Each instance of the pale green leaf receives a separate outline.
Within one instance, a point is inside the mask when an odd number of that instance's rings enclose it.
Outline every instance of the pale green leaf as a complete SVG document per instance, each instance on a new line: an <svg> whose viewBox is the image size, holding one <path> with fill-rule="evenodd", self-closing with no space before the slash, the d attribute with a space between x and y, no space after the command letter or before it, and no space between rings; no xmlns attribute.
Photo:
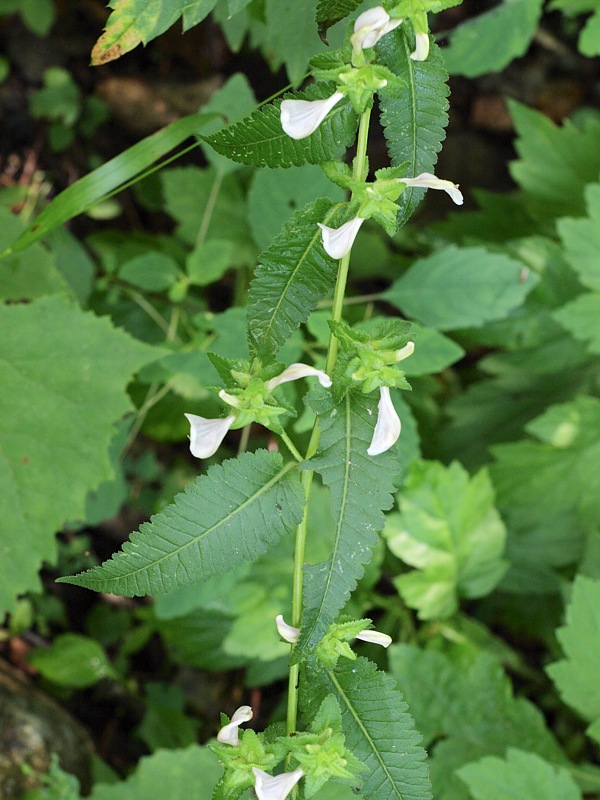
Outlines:
<svg viewBox="0 0 600 800"><path fill-rule="evenodd" d="M200 477L175 498L174 503L142 525L139 533L134 533L123 549L102 565L83 573L59 580L101 591L130 596L163 593L176 587L203 581L226 572L245 560L254 560L301 521L304 502L303 493L293 461L284 466L280 454L259 450L211 467L206 475Z"/></svg>
<svg viewBox="0 0 600 800"><path fill-rule="evenodd" d="M47 36L52 26L56 16L54 0L20 0L20 13L26 26L34 33L38 36Z"/></svg>
<svg viewBox="0 0 600 800"><path fill-rule="evenodd" d="M480 247L462 248L451 246L418 260L381 296L406 314L429 326L442 330L447 330L479 326L488 321L504 318L522 303L537 281L535 275L523 273L524 264L500 253L494 253Z"/></svg>
<svg viewBox="0 0 600 800"><path fill-rule="evenodd" d="M361 577L378 541L377 531L382 530L385 519L382 512L392 507L394 490L399 479L400 465L397 445L379 456L368 456L367 451L372 438L377 416L378 393L365 394L349 392L337 406L328 392L312 390L310 404L318 415L321 434L317 455L303 464L305 468L315 470L330 489L335 529L333 549L327 561L305 566L304 581L304 609L300 639L295 651L301 653L317 644L340 612Z"/></svg>
<svg viewBox="0 0 600 800"><path fill-rule="evenodd" d="M456 613L460 597L471 598L485 596L496 586L506 570L507 564L502 558L506 535L505 528L494 506L494 493L486 471L482 470L472 477L455 461L448 468L436 462L422 462L412 465L400 498L400 515L389 515L384 534L391 552L418 570L398 577L394 581L406 603L417 610L421 619L443 619Z"/></svg>
<svg viewBox="0 0 600 800"><path fill-rule="evenodd" d="M44 677L52 682L64 687L83 688L93 685L103 678L110 677L114 678L116 674L109 661L102 647L93 639L74 633L65 633L56 637L49 648L40 647L33 650L28 659L35 669Z"/></svg>
<svg viewBox="0 0 600 800"><path fill-rule="evenodd" d="M316 0L265 0L265 14L267 29L267 39L266 44L271 56L277 65L284 63L290 82L297 86L307 74L309 59L325 48L318 36L315 18Z"/></svg>
<svg viewBox="0 0 600 800"><path fill-rule="evenodd" d="M296 212L268 248L262 253L249 291L248 328L258 352L264 356L275 353L316 307L318 303L334 284L337 271L337 263L324 251L318 222L331 223L337 208L332 209L330 200L321 199Z"/></svg>
<svg viewBox="0 0 600 800"><path fill-rule="evenodd" d="M160 750L151 755L142 758L134 773L124 781L112 784L96 784L88 800L145 800L164 797L170 800L190 800L190 787L193 787L194 800L210 800L215 786L222 772L222 765L214 755L207 749L194 744L185 749L177 750Z"/></svg>
<svg viewBox="0 0 600 800"><path fill-rule="evenodd" d="M357 117L348 100L339 101L313 134L301 140L291 139L282 129L280 119L280 106L283 99L296 99L315 100L331 96L335 90L334 84L311 85L306 91L287 95L253 113L243 120L205 139L217 152L237 162L262 167L286 167L320 163L343 158L347 149L354 141L357 124Z"/></svg>
<svg viewBox="0 0 600 800"><path fill-rule="evenodd" d="M56 550L54 535L66 521L84 518L86 494L113 476L108 453L113 431L112 424L132 408L125 389L134 373L144 364L164 354L164 350L150 347L113 328L107 317L99 318L80 310L57 295L26 304L13 305L0 308L0 385L0 493L4 498L1 540L2 560L0 567L0 609L10 609L17 594L38 588L37 572L43 560L54 562Z"/></svg>
<svg viewBox="0 0 600 800"><path fill-rule="evenodd" d="M565 257L584 285L594 290L600 290L600 264L598 258L598 253L600 249L600 184L595 183L585 187L585 198L587 209L587 217L579 219L565 218L558 221L557 229L564 246Z"/></svg>
<svg viewBox="0 0 600 800"><path fill-rule="evenodd" d="M576 339L587 343L588 348L591 353L600 354L600 292L589 292L568 303L554 314L554 318Z"/></svg>
<svg viewBox="0 0 600 800"><path fill-rule="evenodd" d="M235 244L229 240L221 239L213 239L196 246L186 259L186 269L191 283L201 286L208 285L220 279L229 268L234 260Z"/></svg>
<svg viewBox="0 0 600 800"><path fill-rule="evenodd" d="M342 724L346 746L369 770L360 789L360 796L368 800L429 800L432 794L428 778L425 752L420 745L421 737L415 729L414 722L400 693L396 690L394 682L388 675L377 670L374 664L363 658L351 661L342 657L334 670L325 670L318 663L308 665L301 686L301 705L303 713L310 718L324 699L332 693L338 701L342 712Z"/></svg>
<svg viewBox="0 0 600 800"><path fill-rule="evenodd" d="M543 0L505 0L488 11L461 24L450 33L450 43L443 51L445 64L450 73L473 77L492 72L499 72L513 60L525 54L537 29L542 10ZM502 35L498 35L498 31L502 31Z"/></svg>
<svg viewBox="0 0 600 800"><path fill-rule="evenodd" d="M518 136L515 146L520 159L511 163L510 168L512 176L529 197L533 211L544 218L585 214L583 189L588 183L597 181L600 168L600 121L589 116L580 129L567 119L560 128L540 112L510 100L509 106Z"/></svg>
<svg viewBox="0 0 600 800"><path fill-rule="evenodd" d="M588 57L594 57L600 55L600 9L597 9L593 15L587 20L579 38L579 49L582 54Z"/></svg>
<svg viewBox="0 0 600 800"><path fill-rule="evenodd" d="M598 682L598 676L600 669L600 581L578 575L574 583L572 593L566 612L566 624L557 631L557 636L565 655L564 659L547 667L547 671L558 689L564 701L573 708L587 721L596 724L594 738L600 742L597 725L600 718L600 686Z"/></svg>
<svg viewBox="0 0 600 800"><path fill-rule="evenodd" d="M170 257L157 251L143 254L125 262L119 269L119 277L123 280L147 291L163 291L169 288L180 276L180 271L176 262Z"/></svg>
<svg viewBox="0 0 600 800"><path fill-rule="evenodd" d="M406 176L413 177L425 172L433 173L448 122L448 96L447 75L439 49L432 43L429 56L425 61L412 60L413 43L403 26L385 34L376 47L380 61L405 82L407 87L400 95L382 90L379 94L381 121L392 165L408 164ZM412 214L427 190L410 187L400 197L399 203L398 226L403 225Z"/></svg>
<svg viewBox="0 0 600 800"><path fill-rule="evenodd" d="M556 768L535 754L509 748L505 759L489 756L459 769L457 775L468 787L473 800L582 800L582 795L577 785L565 769Z"/></svg>

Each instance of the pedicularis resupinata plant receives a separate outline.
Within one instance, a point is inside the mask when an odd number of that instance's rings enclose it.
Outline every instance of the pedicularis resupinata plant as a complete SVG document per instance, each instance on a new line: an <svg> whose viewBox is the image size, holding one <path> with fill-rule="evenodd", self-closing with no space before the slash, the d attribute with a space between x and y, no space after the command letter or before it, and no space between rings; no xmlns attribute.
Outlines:
<svg viewBox="0 0 600 800"><path fill-rule="evenodd" d="M372 629L372 620L340 617L373 552L398 485L402 450L401 420L394 403L398 390L411 390L401 364L419 346L409 323L397 318L367 328L348 325L342 315L353 245L365 220L372 220L393 237L428 189L444 190L458 206L464 201L456 184L432 174L444 131L447 89L440 56L428 33L427 12L457 5L457 0L403 0L365 10L349 25L343 48L317 56L311 61L313 83L304 91L290 93L207 139L217 152L243 164L271 167L316 164L348 195L344 203L319 198L295 214L264 254L250 287L247 326L250 360L234 360L208 353L224 385L217 391L224 408L222 416L210 419L189 413L191 453L202 460L214 455L229 431L259 424L273 433L280 446L245 453L211 468L104 564L66 581L100 591L130 596L159 593L221 575L245 560L255 560L283 536L295 534L292 618L265 619L291 645L286 726L274 725L259 733L240 727L254 716L251 707L243 705L224 723L212 748L225 767L213 800L235 800L251 786L260 800L283 800L290 795L309 799L330 780L359 788L364 798L430 798L425 753L406 706L389 678L351 648L356 638L388 646L391 638ZM333 287L329 345L324 365L280 363L280 349ZM306 565L307 511L315 475L330 490L336 537L328 559ZM286 429L286 421L295 414L281 390L282 384L308 378L304 401L315 417L307 452L301 453ZM376 99L392 163L372 172L369 163L369 133ZM407 123L415 109L431 116L428 140L416 142ZM352 146L356 150L349 166L345 157ZM358 5L350 1L346 13Z"/></svg>

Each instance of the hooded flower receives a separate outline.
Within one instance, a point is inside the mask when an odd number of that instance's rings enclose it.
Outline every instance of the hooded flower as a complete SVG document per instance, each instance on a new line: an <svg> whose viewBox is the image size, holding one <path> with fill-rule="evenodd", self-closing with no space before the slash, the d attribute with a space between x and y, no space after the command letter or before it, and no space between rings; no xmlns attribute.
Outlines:
<svg viewBox="0 0 600 800"><path fill-rule="evenodd" d="M322 231L322 240L325 251L334 259L340 259L349 253L360 228L365 219L357 216L336 229L328 227L318 222L318 224Z"/></svg>
<svg viewBox="0 0 600 800"><path fill-rule="evenodd" d="M278 632L282 639L292 644L296 644L300 635L300 629L286 623L282 615L276 616L276 624ZM356 634L356 638L370 643L379 644L386 648L391 644L392 640L388 635L371 629L365 629Z"/></svg>
<svg viewBox="0 0 600 800"><path fill-rule="evenodd" d="M368 629L360 632L356 637L357 639L374 644L378 644L386 648L392 643L392 638L388 635L378 631Z"/></svg>
<svg viewBox="0 0 600 800"><path fill-rule="evenodd" d="M389 15L380 5L361 13L356 20L354 27L354 32L351 37L351 41L354 51L358 52L362 49L372 48L385 34L397 27L402 23L402 19L390 19Z"/></svg>
<svg viewBox="0 0 600 800"><path fill-rule="evenodd" d="M415 50L410 56L411 59L417 61L423 61L427 59L429 52L429 35L426 33L421 33L417 32L415 35L416 43Z"/></svg>
<svg viewBox="0 0 600 800"><path fill-rule="evenodd" d="M238 746L240 742L238 734L238 729L240 725L252 719L253 715L251 707L247 706L240 706L234 713L230 722L221 728L217 735L217 740L222 743L234 746Z"/></svg>
<svg viewBox="0 0 600 800"><path fill-rule="evenodd" d="M285 800L292 789L305 774L302 769L297 769L292 772L288 772L282 773L276 776L272 776L262 770L257 768L253 768L253 772L255 776L255 790L258 800Z"/></svg>
<svg viewBox="0 0 600 800"><path fill-rule="evenodd" d="M293 139L298 140L308 137L316 130L332 108L341 100L344 95L337 91L327 99L310 101L289 99L282 101L280 108L280 120L284 132Z"/></svg>
<svg viewBox="0 0 600 800"><path fill-rule="evenodd" d="M463 205L463 196L458 187L458 185L446 180L439 179L434 175L430 173L422 173L414 178L401 178L400 181L408 186L412 186L419 187L436 189L445 191L451 198L456 205Z"/></svg>
<svg viewBox="0 0 600 800"><path fill-rule="evenodd" d="M331 386L332 382L328 375L323 371L302 363L293 363L277 376L266 382L267 389L271 391L281 384L291 381L306 377L316 377L321 385L326 388Z"/></svg>
<svg viewBox="0 0 600 800"><path fill-rule="evenodd" d="M367 452L370 456L378 455L386 451L394 445L400 435L401 429L401 422L396 412L391 399L389 387L384 386L380 386L380 398L378 406L378 417L373 436Z"/></svg>

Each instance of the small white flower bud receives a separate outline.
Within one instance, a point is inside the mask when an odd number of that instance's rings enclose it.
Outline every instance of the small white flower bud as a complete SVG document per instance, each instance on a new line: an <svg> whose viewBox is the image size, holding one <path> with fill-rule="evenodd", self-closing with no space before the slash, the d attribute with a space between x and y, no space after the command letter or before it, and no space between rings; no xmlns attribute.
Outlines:
<svg viewBox="0 0 600 800"><path fill-rule="evenodd" d="M423 173L413 178L403 178L399 180L408 186L428 188L445 191L451 198L455 204L462 205L464 201L462 193L459 190L458 185L446 180L442 180L430 173Z"/></svg>
<svg viewBox="0 0 600 800"><path fill-rule="evenodd" d="M222 743L238 747L239 743L238 729L240 725L252 719L253 715L251 707L247 706L240 706L234 713L230 722L221 728L217 735L217 740Z"/></svg>
<svg viewBox="0 0 600 800"><path fill-rule="evenodd" d="M284 383L300 379L306 377L316 377L321 385L325 387L330 387L332 382L329 376L323 371L302 363L294 363L289 366L279 375L266 382L266 386L269 391Z"/></svg>
<svg viewBox="0 0 600 800"><path fill-rule="evenodd" d="M392 638L388 635L372 629L367 629L360 632L356 637L357 639L371 643L380 645L386 648L392 643Z"/></svg>
<svg viewBox="0 0 600 800"><path fill-rule="evenodd" d="M371 48L387 33L402 24L402 18L391 19L388 13L380 6L368 10L359 15L355 22L354 28L354 32L351 37L351 42L355 52L365 49Z"/></svg>
<svg viewBox="0 0 600 800"><path fill-rule="evenodd" d="M286 623L282 615L278 615L276 618L276 625L280 637L291 644L296 644L300 635L300 629Z"/></svg>

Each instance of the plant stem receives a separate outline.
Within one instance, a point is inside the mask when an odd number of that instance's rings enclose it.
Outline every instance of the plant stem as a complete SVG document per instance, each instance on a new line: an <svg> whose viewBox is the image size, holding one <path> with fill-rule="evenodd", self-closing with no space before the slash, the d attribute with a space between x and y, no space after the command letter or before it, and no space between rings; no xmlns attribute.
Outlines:
<svg viewBox="0 0 600 800"><path fill-rule="evenodd" d="M314 472L306 469L302 474L302 481L306 502L303 520L297 528L295 544L292 603L292 625L300 628L303 602L303 569L307 530L308 507ZM358 182L365 181L368 173L367 147L369 126L371 112L369 108L361 116L359 126L356 155L353 162L353 179ZM350 252L340 260L334 295L331 319L336 322L341 321L350 261ZM298 706L299 664L291 664L289 674L287 713L287 734L296 730ZM326 365L326 371L331 375L337 358L338 339L332 334L329 341ZM316 453L320 436L318 425L315 421L306 454L306 459L310 458ZM295 786L291 797L297 797L297 792Z"/></svg>

